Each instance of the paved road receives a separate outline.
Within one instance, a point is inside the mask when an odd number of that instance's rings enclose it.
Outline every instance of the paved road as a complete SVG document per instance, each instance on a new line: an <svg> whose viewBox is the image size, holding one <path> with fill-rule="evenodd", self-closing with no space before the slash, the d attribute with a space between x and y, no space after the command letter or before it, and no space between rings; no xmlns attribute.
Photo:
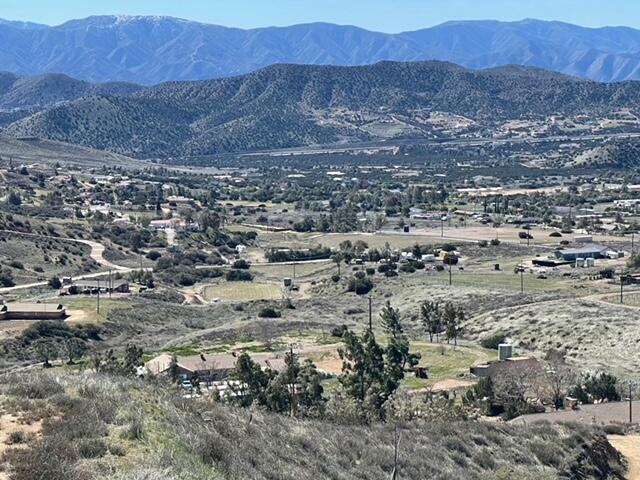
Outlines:
<svg viewBox="0 0 640 480"><path fill-rule="evenodd" d="M114 264L103 257L105 246L101 243L89 240L61 237L57 237L7 230L0 230L0 233L5 233L34 238L40 238L53 239L72 242L87 245L91 248L90 257L103 267L122 273L130 272L133 269ZM48 281L40 281L27 284L18 285L13 287L4 287L0 288L0 293L6 293L22 289L35 288L47 285ZM77 280L95 278L105 275L105 271L73 276Z"/></svg>

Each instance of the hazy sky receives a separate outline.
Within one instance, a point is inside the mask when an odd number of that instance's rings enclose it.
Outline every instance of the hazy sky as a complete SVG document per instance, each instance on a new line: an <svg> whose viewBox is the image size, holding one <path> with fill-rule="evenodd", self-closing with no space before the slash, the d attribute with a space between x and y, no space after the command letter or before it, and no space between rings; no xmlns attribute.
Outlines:
<svg viewBox="0 0 640 480"><path fill-rule="evenodd" d="M53 25L58 24L70 19L102 14L165 15L190 19L208 23L245 28L302 23L319 21L355 25L376 31L395 32L417 29L430 26L451 20L480 19L518 20L528 18L563 21L588 26L624 25L640 28L640 0L107 0L0 0L0 18L12 20L25 20Z"/></svg>

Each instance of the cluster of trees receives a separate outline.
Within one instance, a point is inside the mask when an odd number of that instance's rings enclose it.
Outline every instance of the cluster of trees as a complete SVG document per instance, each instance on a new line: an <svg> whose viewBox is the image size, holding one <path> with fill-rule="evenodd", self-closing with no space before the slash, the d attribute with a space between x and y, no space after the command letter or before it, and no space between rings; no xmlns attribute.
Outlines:
<svg viewBox="0 0 640 480"><path fill-rule="evenodd" d="M384 419L386 414L385 406L399 387L407 369L414 367L419 363L420 355L411 352L409 340L400 321L399 311L387 303L381 313L381 323L388 342L386 347L378 343L372 330L367 330L360 336L347 329L342 333L343 347L338 351L343 363L343 372L339 379L345 395L356 403L363 420Z"/></svg>
<svg viewBox="0 0 640 480"><path fill-rule="evenodd" d="M440 302L434 301L424 301L420 310L423 327L428 334L431 342L433 342L434 335L438 343L440 340L440 335L444 334L448 344L452 339L457 347L457 340L463 328L463 325L466 320L467 316L464 310L461 306L456 306L450 302L446 302L443 306Z"/></svg>
<svg viewBox="0 0 640 480"><path fill-rule="evenodd" d="M194 250L188 250L184 252L178 252L171 255L164 255L157 260L154 270L159 278L167 283L183 286L190 286L203 279L220 277L224 274L221 269L215 268L198 269L194 268L197 265L206 265L210 266L221 265L224 261L217 255L208 255L202 251Z"/></svg>
<svg viewBox="0 0 640 480"><path fill-rule="evenodd" d="M289 250L271 249L265 253L268 262L273 263L296 261L302 261L322 259L329 259L333 253L329 247L317 246L307 250Z"/></svg>
<svg viewBox="0 0 640 480"><path fill-rule="evenodd" d="M142 365L143 350L139 347L133 344L127 344L124 353L121 358L117 356L113 349L108 350L105 354L95 354L91 359L92 365L96 372L119 375L133 376L137 374L137 367Z"/></svg>
<svg viewBox="0 0 640 480"><path fill-rule="evenodd" d="M270 369L263 370L247 353L240 355L237 360L233 377L239 383L233 387L235 394L229 400L245 407L256 405L272 411L297 416L322 416L330 402L353 406L358 421L367 422L386 419L391 410L396 392L407 371L418 364L420 356L411 352L409 340L400 321L399 311L387 303L381 313L381 325L388 340L386 347L378 342L372 330L367 330L360 335L343 326L339 331L343 344L339 351L343 366L339 380L342 390L330 399L325 397L322 384L323 376L309 359L301 362L293 350L285 354L284 367L280 372ZM178 381L178 372L176 367L172 375L174 381Z"/></svg>
<svg viewBox="0 0 640 480"><path fill-rule="evenodd" d="M242 406L247 407L255 404L274 412L287 413L293 416L301 416L318 415L323 413L326 400L323 395L322 376L310 360L300 363L298 355L291 351L286 353L284 359L284 368L279 372L270 369L264 370L252 360L248 354L241 354L237 361L234 376L239 382L236 391L235 401Z"/></svg>

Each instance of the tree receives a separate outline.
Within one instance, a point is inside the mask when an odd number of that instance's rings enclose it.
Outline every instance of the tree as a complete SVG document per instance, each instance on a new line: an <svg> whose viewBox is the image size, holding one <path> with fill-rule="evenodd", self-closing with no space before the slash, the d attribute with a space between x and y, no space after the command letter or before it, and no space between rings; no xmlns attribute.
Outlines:
<svg viewBox="0 0 640 480"><path fill-rule="evenodd" d="M122 370L124 374L128 374L133 375L136 373L137 367L141 365L142 362L143 350L135 345L130 343L126 347L125 351L124 362L122 366Z"/></svg>
<svg viewBox="0 0 640 480"><path fill-rule="evenodd" d="M56 343L50 340L44 339L40 339L33 342L33 347L36 354L38 358L43 364L43 368L49 368L53 365L49 362L58 355L58 347Z"/></svg>
<svg viewBox="0 0 640 480"><path fill-rule="evenodd" d="M169 377L173 383L177 383L179 378L179 367L177 357L175 354L172 354L169 366L168 374L169 372Z"/></svg>
<svg viewBox="0 0 640 480"><path fill-rule="evenodd" d="M62 283L58 277L54 276L49 279L48 283L49 287L55 290L57 290L61 288L62 287Z"/></svg>
<svg viewBox="0 0 640 480"><path fill-rule="evenodd" d="M240 384L236 387L231 387L236 389L236 398L240 405L246 407L250 406L255 402L261 404L265 404L265 392L270 380L271 373L262 370L259 365L254 362L248 354L242 353L236 362L235 371L233 376Z"/></svg>
<svg viewBox="0 0 640 480"><path fill-rule="evenodd" d="M6 201L9 205L16 206L20 206L22 202L22 199L19 193L13 191L12 190L7 197Z"/></svg>
<svg viewBox="0 0 640 480"><path fill-rule="evenodd" d="M457 338L461 327L460 326L461 321L465 319L464 311L460 308L456 308L453 304L448 302L445 306L442 316L445 329L447 344L453 339L454 341L454 345L457 346Z"/></svg>
<svg viewBox="0 0 640 480"><path fill-rule="evenodd" d="M421 313L423 325L429 335L430 341L431 343L435 334L437 337L442 329L442 312L439 303L434 301L425 301L421 306Z"/></svg>
<svg viewBox="0 0 640 480"><path fill-rule="evenodd" d="M66 356L70 365L74 363L74 360L80 359L88 349L86 342L79 338L69 338L65 340L63 345Z"/></svg>
<svg viewBox="0 0 640 480"><path fill-rule="evenodd" d="M348 330L342 335L344 347L339 349L339 355L343 362L342 373L339 380L346 394L356 402L363 418L371 417L378 418L384 418L384 406L397 389L404 376L404 371L407 366L415 367L420 356L410 353L408 338L404 333L400 320L398 311L387 304L381 314L382 325L389 340L387 348L383 348L376 340L373 332L368 330L360 337Z"/></svg>
<svg viewBox="0 0 640 480"><path fill-rule="evenodd" d="M332 261L336 264L338 272L337 274L339 278L340 276L340 266L342 261L344 260L344 256L342 252L335 252L331 257Z"/></svg>
<svg viewBox="0 0 640 480"><path fill-rule="evenodd" d="M385 400L389 398L399 386L401 381L404 377L404 372L406 367L415 367L420 359L420 355L411 353L408 338L404 332L400 320L399 311L394 309L388 301L381 313L381 322L386 335L388 336L388 344L385 350L385 359L384 392Z"/></svg>

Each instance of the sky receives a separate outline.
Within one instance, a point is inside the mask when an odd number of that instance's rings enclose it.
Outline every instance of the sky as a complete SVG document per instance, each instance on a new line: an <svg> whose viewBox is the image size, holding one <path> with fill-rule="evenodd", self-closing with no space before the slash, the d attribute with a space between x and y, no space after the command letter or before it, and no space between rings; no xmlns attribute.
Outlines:
<svg viewBox="0 0 640 480"><path fill-rule="evenodd" d="M173 16L202 22L241 28L251 28L269 26L280 26L321 21L333 23L355 25L372 30L392 33L428 27L452 20L494 19L508 21L530 18L562 21L590 27L609 26L627 26L640 28L640 0L107 0L0 0L0 18L56 25L72 19L95 15L112 14Z"/></svg>

